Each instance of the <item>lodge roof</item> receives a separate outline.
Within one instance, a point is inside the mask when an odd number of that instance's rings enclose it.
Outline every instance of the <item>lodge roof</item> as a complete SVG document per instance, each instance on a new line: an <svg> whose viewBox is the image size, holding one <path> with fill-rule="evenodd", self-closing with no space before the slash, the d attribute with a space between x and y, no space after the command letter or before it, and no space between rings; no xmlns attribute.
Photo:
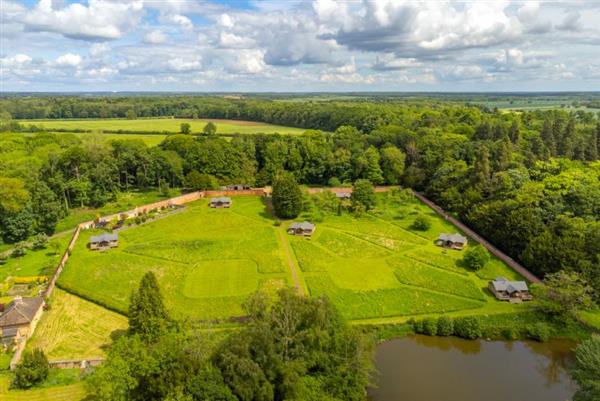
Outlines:
<svg viewBox="0 0 600 401"><path fill-rule="evenodd" d="M304 222L300 222L294 223L290 226L290 229L296 230L301 229L301 230L306 231L313 230L315 227L315 225L309 222L305 221Z"/></svg>
<svg viewBox="0 0 600 401"><path fill-rule="evenodd" d="M92 236L90 239L90 243L100 243L105 242L118 241L118 234L106 233L96 236Z"/></svg>
<svg viewBox="0 0 600 401"><path fill-rule="evenodd" d="M335 194L337 198L346 199L347 199L351 198L352 194L351 192L336 192Z"/></svg>
<svg viewBox="0 0 600 401"><path fill-rule="evenodd" d="M528 291L528 287L525 281L510 281L503 277L498 277L491 282L493 287L495 291L505 291L509 293Z"/></svg>
<svg viewBox="0 0 600 401"><path fill-rule="evenodd" d="M231 203L231 198L229 197L212 197L210 201L212 203Z"/></svg>
<svg viewBox="0 0 600 401"><path fill-rule="evenodd" d="M31 322L43 303L43 299L41 297L27 298L16 297L9 305L5 312L0 317L0 327L4 327L27 324Z"/></svg>
<svg viewBox="0 0 600 401"><path fill-rule="evenodd" d="M451 234L443 233L439 235L439 240L447 242L455 243L459 243L463 244L467 243L467 238L457 233Z"/></svg>

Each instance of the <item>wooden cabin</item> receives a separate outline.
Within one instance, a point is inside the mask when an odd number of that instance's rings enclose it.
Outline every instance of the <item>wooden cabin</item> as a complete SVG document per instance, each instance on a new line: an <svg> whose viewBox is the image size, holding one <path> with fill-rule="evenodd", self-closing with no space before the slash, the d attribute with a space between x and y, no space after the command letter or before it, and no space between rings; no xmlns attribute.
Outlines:
<svg viewBox="0 0 600 401"><path fill-rule="evenodd" d="M44 300L40 297L27 298L15 297L14 299L0 316L0 338L4 348L9 348L16 344L22 339L27 339L32 335L43 311Z"/></svg>
<svg viewBox="0 0 600 401"><path fill-rule="evenodd" d="M312 236L317 226L309 222L305 221L300 223L294 223L289 227L287 231L289 235L308 236Z"/></svg>
<svg viewBox="0 0 600 401"><path fill-rule="evenodd" d="M439 235L437 242L436 240L436 245L444 247L458 250L462 250L466 246L468 242L467 238L457 233L451 234L443 233Z"/></svg>
<svg viewBox="0 0 600 401"><path fill-rule="evenodd" d="M89 247L92 250L104 250L112 248L118 247L118 234L105 233L98 236L93 236L90 238Z"/></svg>
<svg viewBox="0 0 600 401"><path fill-rule="evenodd" d="M212 197L210 201L209 206L212 208L230 208L232 204L232 201L230 197Z"/></svg>
<svg viewBox="0 0 600 401"><path fill-rule="evenodd" d="M498 277L490 282L488 286L489 290L493 293L498 300L507 301L514 303L531 300L533 297L529 291L526 281L510 281L503 277Z"/></svg>

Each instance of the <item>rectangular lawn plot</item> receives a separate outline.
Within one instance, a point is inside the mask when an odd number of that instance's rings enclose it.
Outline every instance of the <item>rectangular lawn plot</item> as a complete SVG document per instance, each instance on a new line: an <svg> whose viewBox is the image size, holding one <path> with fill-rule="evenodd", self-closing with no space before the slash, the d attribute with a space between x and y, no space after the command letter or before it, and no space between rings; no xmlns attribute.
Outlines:
<svg viewBox="0 0 600 401"><path fill-rule="evenodd" d="M341 257L352 258L367 258L382 257L388 254L386 250L368 242L357 238L345 233L328 229L323 229L317 236L316 240L321 245L325 247L335 254Z"/></svg>
<svg viewBox="0 0 600 401"><path fill-rule="evenodd" d="M412 262L401 257L394 257L387 260L390 266L394 269L397 279L402 283L451 294L479 300L484 300L482 291L476 286L474 281L467 277L449 272L417 262Z"/></svg>
<svg viewBox="0 0 600 401"><path fill-rule="evenodd" d="M213 261L199 262L189 269L184 280L183 295L190 298L204 298L238 296L245 296L255 292L258 288L259 276L256 263L250 260L217 260Z"/></svg>
<svg viewBox="0 0 600 401"><path fill-rule="evenodd" d="M463 255L463 251L461 251L446 249L433 245L429 247L417 248L405 253L406 258L407 257L429 265L461 274L465 275L469 274L466 270L458 265L459 260Z"/></svg>
<svg viewBox="0 0 600 401"><path fill-rule="evenodd" d="M388 221L370 216L364 216L357 220L351 216L347 215L345 216L328 216L325 222L325 226L332 227L341 230L354 233L395 239L414 244L426 244L429 242L417 234L401 228Z"/></svg>
<svg viewBox="0 0 600 401"><path fill-rule="evenodd" d="M304 238L291 238L290 242L299 265L302 271L304 272L327 271L328 266L336 260L336 257L326 250L314 244L314 241L309 241Z"/></svg>
<svg viewBox="0 0 600 401"><path fill-rule="evenodd" d="M445 295L406 287L402 287L372 291L354 291L337 287L330 278L323 274L307 277L306 281L309 287L311 296L327 295L332 302L338 307L343 316L349 319L364 319L408 315L428 313L440 313L481 307L484 303L473 300Z"/></svg>

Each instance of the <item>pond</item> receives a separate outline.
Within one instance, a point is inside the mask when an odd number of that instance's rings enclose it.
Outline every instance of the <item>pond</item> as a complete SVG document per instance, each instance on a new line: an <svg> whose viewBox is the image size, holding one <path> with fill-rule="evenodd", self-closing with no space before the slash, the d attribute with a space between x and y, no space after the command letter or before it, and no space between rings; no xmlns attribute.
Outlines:
<svg viewBox="0 0 600 401"><path fill-rule="evenodd" d="M379 374L376 380L377 388L369 389L369 401L562 401L570 399L576 391L576 386L566 371L573 361L573 342L553 341L542 343L523 341L469 341L451 337L412 336L384 342L377 347L376 364Z"/></svg>

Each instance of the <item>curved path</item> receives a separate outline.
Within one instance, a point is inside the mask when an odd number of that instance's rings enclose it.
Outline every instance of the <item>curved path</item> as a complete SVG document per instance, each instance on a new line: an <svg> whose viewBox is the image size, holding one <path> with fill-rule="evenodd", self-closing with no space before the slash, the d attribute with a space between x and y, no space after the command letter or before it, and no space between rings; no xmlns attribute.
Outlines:
<svg viewBox="0 0 600 401"><path fill-rule="evenodd" d="M500 259L530 282L533 283L540 283L543 281L529 271L509 256L505 254L463 223L446 212L443 209L420 193L413 191L416 197L421 201L426 204L440 215L462 230L466 234L486 248L491 253Z"/></svg>

